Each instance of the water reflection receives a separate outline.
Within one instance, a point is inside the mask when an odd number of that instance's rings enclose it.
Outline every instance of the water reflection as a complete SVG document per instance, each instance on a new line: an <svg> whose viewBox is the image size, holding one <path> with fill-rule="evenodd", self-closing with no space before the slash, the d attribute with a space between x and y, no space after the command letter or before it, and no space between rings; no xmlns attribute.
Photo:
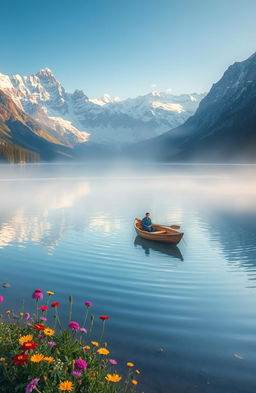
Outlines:
<svg viewBox="0 0 256 393"><path fill-rule="evenodd" d="M141 238L140 236L137 236L134 241L134 245L137 246L141 246L145 252L146 255L150 256L150 251L154 251L179 259L183 262L183 257L181 252L178 246L153 241Z"/></svg>

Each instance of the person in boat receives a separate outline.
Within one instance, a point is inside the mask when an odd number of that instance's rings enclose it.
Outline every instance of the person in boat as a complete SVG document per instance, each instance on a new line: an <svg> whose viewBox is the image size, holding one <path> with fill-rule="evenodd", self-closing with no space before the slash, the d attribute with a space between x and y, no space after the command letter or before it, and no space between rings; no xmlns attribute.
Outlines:
<svg viewBox="0 0 256 393"><path fill-rule="evenodd" d="M151 213L147 212L141 222L142 226L142 229L145 231L151 232L156 231L156 227L155 229L152 225L152 222L150 218L150 214Z"/></svg>

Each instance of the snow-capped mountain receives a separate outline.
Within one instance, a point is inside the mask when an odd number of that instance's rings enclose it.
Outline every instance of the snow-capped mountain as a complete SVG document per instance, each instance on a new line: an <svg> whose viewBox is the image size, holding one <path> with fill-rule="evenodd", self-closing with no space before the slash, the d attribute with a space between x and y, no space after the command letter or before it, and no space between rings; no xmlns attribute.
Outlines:
<svg viewBox="0 0 256 393"><path fill-rule="evenodd" d="M160 136L148 141L143 144L135 144L134 151L139 158L142 147L147 149L149 156L162 160L169 160L178 161L189 160L206 161L204 162L215 161L242 160L247 162L256 160L256 53L243 61L234 63L225 71L221 79L213 85L210 91L201 102L195 114L188 119L184 124Z"/></svg>
<svg viewBox="0 0 256 393"><path fill-rule="evenodd" d="M48 67L34 75L26 76L15 75L9 76L0 73L0 89L5 91L21 109L45 126L54 130L66 138L73 145L89 140L95 143L127 143L141 141L161 134L170 129L178 126L186 121L196 110L204 94L185 94L177 96L166 92L153 92L143 96L122 100L118 97L113 98L106 94L97 99L91 99L81 90L76 90L72 93L67 92Z"/></svg>

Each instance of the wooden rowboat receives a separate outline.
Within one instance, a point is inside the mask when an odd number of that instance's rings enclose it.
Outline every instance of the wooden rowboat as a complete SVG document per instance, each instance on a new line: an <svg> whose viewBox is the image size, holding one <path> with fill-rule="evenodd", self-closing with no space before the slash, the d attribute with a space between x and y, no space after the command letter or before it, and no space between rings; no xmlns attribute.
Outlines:
<svg viewBox="0 0 256 393"><path fill-rule="evenodd" d="M136 218L134 221L134 228L138 235L145 239L153 240L154 241L167 243L174 244L178 244L182 238L184 234L184 233L178 231L173 229L155 224L152 225L157 229L157 230L153 232L144 231L141 224L141 220Z"/></svg>

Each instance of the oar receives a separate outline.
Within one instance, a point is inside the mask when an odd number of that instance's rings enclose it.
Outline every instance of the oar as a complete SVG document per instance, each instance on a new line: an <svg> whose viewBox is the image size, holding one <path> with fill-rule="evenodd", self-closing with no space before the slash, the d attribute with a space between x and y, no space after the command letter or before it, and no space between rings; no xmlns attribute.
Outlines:
<svg viewBox="0 0 256 393"><path fill-rule="evenodd" d="M177 230L181 228L181 226L177 225L161 225L163 224L159 225L160 226L167 227L172 229Z"/></svg>

